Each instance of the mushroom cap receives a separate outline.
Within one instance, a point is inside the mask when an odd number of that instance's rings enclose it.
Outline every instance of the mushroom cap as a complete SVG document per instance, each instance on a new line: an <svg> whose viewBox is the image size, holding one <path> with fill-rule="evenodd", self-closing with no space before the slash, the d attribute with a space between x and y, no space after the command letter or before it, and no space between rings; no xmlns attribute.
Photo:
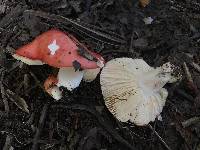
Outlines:
<svg viewBox="0 0 200 150"><path fill-rule="evenodd" d="M167 97L168 93L166 89L162 88L167 82L171 80L171 74L172 70L170 64L167 68L165 64L164 66L165 68L160 67L155 69L149 66L145 61L141 59L121 58L116 58L106 63L106 64L101 73L100 78L101 87L103 96L105 100L105 104L111 113L118 119L123 122L125 122L129 120L140 126L148 124L150 121L154 121L156 117L158 117L162 111L164 105ZM163 73L167 75L160 76Z"/></svg>
<svg viewBox="0 0 200 150"><path fill-rule="evenodd" d="M55 85L58 83L58 79L54 76L52 75L50 76L45 80L44 85L45 91L49 94L56 100L58 100L62 98L62 92L58 89L60 88Z"/></svg>
<svg viewBox="0 0 200 150"><path fill-rule="evenodd" d="M103 58L98 54L94 52L89 51L85 46L80 43L79 43L77 39L71 35L60 31L55 29L52 29L42 34L37 37L30 43L18 49L14 55L12 56L20 58L18 57L22 57L22 59L26 59L36 61L40 61L54 67L60 68L65 67L71 67L73 66L73 62L76 61L80 64L82 69L91 69L99 67L97 62L104 62ZM86 53L87 57L82 54L80 54L80 50L82 51L81 53Z"/></svg>

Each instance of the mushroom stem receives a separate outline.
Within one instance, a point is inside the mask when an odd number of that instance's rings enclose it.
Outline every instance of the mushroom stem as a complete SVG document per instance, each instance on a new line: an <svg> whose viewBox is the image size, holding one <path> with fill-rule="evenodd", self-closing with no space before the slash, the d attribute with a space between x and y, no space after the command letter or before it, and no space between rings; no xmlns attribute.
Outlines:
<svg viewBox="0 0 200 150"><path fill-rule="evenodd" d="M79 70L75 71L76 70L72 67L63 67L65 68L60 68L58 74L58 83L56 84L58 87L62 86L67 88L70 92L71 91L77 87L78 87L83 77L83 71L77 71Z"/></svg>
<svg viewBox="0 0 200 150"><path fill-rule="evenodd" d="M98 74L100 70L100 68L92 69L87 69L83 71L74 71L76 70L72 67L63 67L65 68L60 68L58 73L57 77L53 76L49 76L46 80L44 84L45 90L48 93L55 99L58 100L62 98L62 93L59 89L61 86L65 87L70 91L71 91L77 87L78 87L83 77L86 82L90 82L94 80Z"/></svg>
<svg viewBox="0 0 200 150"><path fill-rule="evenodd" d="M177 80L176 78L172 76L173 70L174 72L174 67L173 65L169 63L165 63L164 65L155 69L149 70L151 71L146 72L145 76L143 76L143 78L140 83L140 87L141 85L146 91L147 92L151 92L149 91L154 92L159 91L166 83L171 82L175 82ZM144 85L146 86L143 86Z"/></svg>

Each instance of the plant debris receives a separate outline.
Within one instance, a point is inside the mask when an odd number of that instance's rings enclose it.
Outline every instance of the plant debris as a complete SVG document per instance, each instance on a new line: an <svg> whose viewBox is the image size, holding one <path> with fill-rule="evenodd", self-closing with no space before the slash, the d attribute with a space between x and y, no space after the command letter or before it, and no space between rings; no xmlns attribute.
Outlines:
<svg viewBox="0 0 200 150"><path fill-rule="evenodd" d="M142 7L146 7L151 1L152 0L139 0L140 4Z"/></svg>
<svg viewBox="0 0 200 150"><path fill-rule="evenodd" d="M15 0L1 0L0 5L0 86L1 90L0 107L0 149L30 149L34 150L45 149L60 149L89 150L96 149L119 150L150 150L154 149L165 150L166 148L176 150L198 150L200 146L200 124L198 120L200 113L200 56L199 49L200 3L196 0L177 1L173 0L135 0L131 1L121 0L110 0L106 1L100 0L47 0L28 0L23 1ZM50 74L55 72L53 68L47 65L35 66L22 65L20 62L13 59L12 55L16 49L31 42L39 35L53 28L71 34L88 47L100 54L104 58L106 62L115 58L126 57L142 59L150 65L155 68L167 62L171 62L180 68L183 76L183 80L175 84L171 84L164 86L168 91L169 94L162 112L162 122L157 120L151 124L152 129L149 126L139 127L132 123L128 122L124 123L120 122L114 118L105 106L100 86L99 74L93 82L81 82L79 86L71 92L60 86L63 98L58 102L53 101L50 95L44 92L43 84ZM144 23L143 19L152 16L153 22L148 25ZM80 51L84 56L90 58L84 51ZM95 108L102 108L96 112Z"/></svg>

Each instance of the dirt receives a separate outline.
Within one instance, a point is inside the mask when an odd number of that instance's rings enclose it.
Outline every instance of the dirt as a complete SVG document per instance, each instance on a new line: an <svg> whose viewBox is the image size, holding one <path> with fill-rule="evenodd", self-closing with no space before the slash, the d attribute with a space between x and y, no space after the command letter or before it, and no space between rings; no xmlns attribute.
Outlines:
<svg viewBox="0 0 200 150"><path fill-rule="evenodd" d="M200 3L196 0L160 0L152 1L144 8L140 6L138 0L86 0L25 0L21 1L15 0L2 0L0 3L0 57L1 73L0 84L1 88L0 111L0 149L6 150L12 147L16 150L48 150L126 150L130 149L135 150L153 150L157 149L162 150L200 150L200 121L194 118L200 117L200 70L192 64L200 65L199 41L200 37L199 27L200 25ZM99 76L92 83L81 82L80 86L72 92L70 92L63 88L64 97L60 101L56 102L44 91L42 86L46 78L56 70L47 65L39 66L28 66L17 61L10 55L19 47L31 41L38 35L52 28L57 28L63 31L71 34L93 50L100 53L106 61L118 57L142 58L150 65L155 67L169 61L180 67L184 79L174 84L168 84L164 87L168 89L169 95L162 113L162 121L157 120L142 128L131 123L122 123L116 120L106 108L104 102L100 87ZM147 17L152 17L153 21L151 24L145 24L143 19ZM23 99L28 104L28 111L24 109ZM184 62L188 68L191 78L185 70ZM193 121L187 120L193 118Z"/></svg>

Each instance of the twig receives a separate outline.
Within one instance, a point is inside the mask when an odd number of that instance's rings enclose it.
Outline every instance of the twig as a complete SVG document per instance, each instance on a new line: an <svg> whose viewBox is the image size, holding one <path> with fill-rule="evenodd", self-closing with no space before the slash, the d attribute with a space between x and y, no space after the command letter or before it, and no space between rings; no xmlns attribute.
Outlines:
<svg viewBox="0 0 200 150"><path fill-rule="evenodd" d="M28 94L30 91L33 90L33 89L38 87L37 83L36 85L32 85L32 87L28 88L27 90L24 90L24 93L25 95L28 95ZM41 87L39 86L39 87Z"/></svg>
<svg viewBox="0 0 200 150"><path fill-rule="evenodd" d="M40 137L42 129L43 129L44 123L45 121L48 108L48 106L50 105L46 104L43 106L43 110L42 110L39 122L38 128L36 129L36 133L33 140L33 144L31 150L37 150L38 148L38 141Z"/></svg>
<svg viewBox="0 0 200 150"><path fill-rule="evenodd" d="M189 69L186 64L184 61L183 65L184 71L185 69L186 77L188 81L187 85L190 90L194 92L195 96L196 95L200 92L199 91L196 85L194 84L191 73L190 73Z"/></svg>
<svg viewBox="0 0 200 150"><path fill-rule="evenodd" d="M4 150L11 150L9 149L13 146L11 146L12 137L8 135L7 134L5 143L3 149Z"/></svg>
<svg viewBox="0 0 200 150"><path fill-rule="evenodd" d="M0 82L1 94L3 101L5 109L6 115L8 115L9 109L9 107L5 92L4 85L3 87L3 82L5 74L6 71L2 69L1 72L1 81ZM12 139L10 135L7 135L6 137L6 141L4 145L3 150L7 150L11 148L11 141Z"/></svg>
<svg viewBox="0 0 200 150"><path fill-rule="evenodd" d="M15 93L8 89L6 91L7 96L11 101L15 103L17 107L24 111L24 112L29 113L28 105L27 104L25 100Z"/></svg>
<svg viewBox="0 0 200 150"><path fill-rule="evenodd" d="M162 143L168 150L172 150L165 142L161 137L153 128L149 123L148 126L151 130L152 130Z"/></svg>
<svg viewBox="0 0 200 150"><path fill-rule="evenodd" d="M133 40L135 32L136 31L132 31L131 39L129 47L129 51L132 51L133 47Z"/></svg>
<svg viewBox="0 0 200 150"><path fill-rule="evenodd" d="M21 67L19 66L23 63L18 61L14 63L12 67L7 71L10 72L14 70L18 67Z"/></svg>
<svg viewBox="0 0 200 150"><path fill-rule="evenodd" d="M200 72L200 66L197 64L193 62L192 61L191 66L199 72Z"/></svg>
<svg viewBox="0 0 200 150"><path fill-rule="evenodd" d="M29 86L30 81L29 78L28 74L25 74L24 77L24 81L23 82L24 86L24 90L27 90Z"/></svg>
<svg viewBox="0 0 200 150"><path fill-rule="evenodd" d="M129 125L131 126L126 127L128 126L124 126L120 128L124 129L129 130L130 133L135 135L136 137L137 135L137 138L148 141L149 140L151 139L148 139L144 137L143 137L140 135L136 133L131 130L130 129L130 128L134 128L136 126L132 125ZM118 128L114 128L117 130L121 130L121 129L117 127ZM132 135L131 134L131 136L132 136Z"/></svg>
<svg viewBox="0 0 200 150"><path fill-rule="evenodd" d="M183 67L185 71L187 80L192 83L193 83L193 80L190 72L188 67L187 66L187 65L184 61L183 66Z"/></svg>
<svg viewBox="0 0 200 150"><path fill-rule="evenodd" d="M3 130L0 131L2 134L6 133L8 137L9 136L13 138L14 138L14 140L18 143L22 145L26 145L30 143L31 142L23 142L19 140L18 139L16 135L10 132Z"/></svg>
<svg viewBox="0 0 200 150"><path fill-rule="evenodd" d="M185 128L193 124L195 124L199 122L200 122L200 117L194 117L192 118L191 118L183 122L182 121L182 126Z"/></svg>
<svg viewBox="0 0 200 150"><path fill-rule="evenodd" d="M7 112L8 114L9 110L9 107L8 102L6 96L5 89L3 83L4 78L5 74L5 70L4 69L1 73L1 79L0 84L1 90L1 94L3 101L6 113Z"/></svg>
<svg viewBox="0 0 200 150"><path fill-rule="evenodd" d="M38 79L33 72L30 72L30 74L34 79L36 81L36 85L43 89L44 91L44 88Z"/></svg>
<svg viewBox="0 0 200 150"><path fill-rule="evenodd" d="M65 17L53 14L49 14L41 11L27 10L23 13L36 16L47 19L52 20L54 20L58 22L62 22L64 24L70 24L78 30L85 33L86 34L92 38L94 38L104 42L106 42L105 39L111 42L107 42L110 44L113 43L124 44L127 42L121 36L113 32L104 31L103 29L92 25L81 22L76 21ZM92 34L96 36L96 37L93 36L92 35ZM104 39L104 41L102 40L100 39ZM98 36L98 39L97 37Z"/></svg>

